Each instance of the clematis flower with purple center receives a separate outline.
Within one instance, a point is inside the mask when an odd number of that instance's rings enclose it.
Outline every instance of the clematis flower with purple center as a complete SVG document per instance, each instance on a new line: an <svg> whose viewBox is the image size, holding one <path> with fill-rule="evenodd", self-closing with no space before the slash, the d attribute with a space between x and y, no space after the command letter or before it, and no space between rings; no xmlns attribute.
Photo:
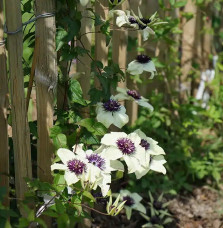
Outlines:
<svg viewBox="0 0 223 228"><path fill-rule="evenodd" d="M123 106L116 100L114 96L110 96L112 97L107 101L98 103L96 109L97 117L98 122L101 122L105 127L109 128L111 124L115 125L116 127L121 128L126 124L128 123L129 119L128 115L126 114L126 110L124 106Z"/></svg>
<svg viewBox="0 0 223 228"><path fill-rule="evenodd" d="M139 194L135 193L131 193L130 191L126 190L121 190L120 193L120 199L121 201L125 201L124 207L127 217L127 219L130 219L132 214L132 210L136 210L142 213L146 214L146 208L139 202L143 199L142 198ZM119 195L117 194L112 194L117 197Z"/></svg>
<svg viewBox="0 0 223 228"><path fill-rule="evenodd" d="M117 87L117 89L116 89L118 93L115 97L116 99L121 101L122 100L129 100L134 101L139 105L147 108L152 112L154 109L152 105L148 103L149 100L140 95L136 90L130 90L127 88L123 88Z"/></svg>
<svg viewBox="0 0 223 228"><path fill-rule="evenodd" d="M87 167L88 165L90 179L95 180L95 184L94 188L96 189L97 186L99 186L104 197L106 195L110 188L111 178L111 171L120 170L120 171L124 171L124 167L122 163L119 161L111 161L102 154L97 153L92 151L93 150L88 150L84 151L82 148L83 144L79 144L78 146L74 146L74 148L79 148L81 149L76 149L76 154L80 157L87 160Z"/></svg>
<svg viewBox="0 0 223 228"><path fill-rule="evenodd" d="M150 57L146 56L148 55L140 54L142 55L138 55L135 60L134 60L128 64L127 72L131 74L132 75L139 75L143 73L144 71L152 73L151 74L151 79L153 78L156 72L156 70L155 66Z"/></svg>
<svg viewBox="0 0 223 228"><path fill-rule="evenodd" d="M140 146L144 148L146 152L146 166L143 166L139 167L137 171L135 173L138 180L140 178L149 172L149 170L154 170L152 171L160 172L164 174L166 174L166 170L164 166L162 165L166 163L166 161L164 158L165 153L163 149L158 145L158 142L149 137L148 137L139 129L133 132L139 135L138 136L141 138Z"/></svg>
<svg viewBox="0 0 223 228"><path fill-rule="evenodd" d="M52 165L51 166L51 170L64 170L65 174L64 175L65 180L69 186L76 183L77 182L82 179L84 179L87 177L88 177L89 170L87 165L88 161L85 159L76 155L71 151L67 149L61 148L57 151L57 153L62 163L55 163Z"/></svg>
<svg viewBox="0 0 223 228"><path fill-rule="evenodd" d="M108 134L107 134L101 139L101 143L104 147L104 149L102 153L104 157L109 158L107 159L114 160L121 159L125 161L128 167L128 173L132 173L136 171L140 165L145 165L145 159L146 157L144 148L140 146L141 139L140 138L136 133L132 133L128 135L126 133L122 132L112 132Z"/></svg>

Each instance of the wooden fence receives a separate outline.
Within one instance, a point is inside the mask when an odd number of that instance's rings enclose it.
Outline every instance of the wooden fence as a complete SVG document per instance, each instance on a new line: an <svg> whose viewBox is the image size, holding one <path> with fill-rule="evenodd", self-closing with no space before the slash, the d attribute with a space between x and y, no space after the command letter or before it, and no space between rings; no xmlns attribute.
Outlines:
<svg viewBox="0 0 223 228"><path fill-rule="evenodd" d="M9 159L8 128L12 127L15 174L16 199L22 200L27 189L24 179L26 177L32 178L32 166L31 155L30 134L27 116L27 105L25 101L24 86L24 79L22 59L23 57L23 34L22 30L16 33L9 33L22 27L21 0L6 0L3 7L3 0L0 0L0 130L0 163L1 185L7 187L7 196L4 204L9 205L9 176L11 175L9 169ZM32 71L31 75L35 75L35 87L32 89L36 91L37 105L36 109L37 115L38 138L37 149L37 175L40 180L52 182L50 167L54 152L53 145L49 136L49 130L53 125L54 117L54 105L55 93L57 85L57 54L55 50L55 42L56 28L55 17L45 17L37 20L35 26L35 36L36 44L32 65ZM197 34L198 26L201 26L201 16L193 2L189 0L186 6L181 10L193 12L196 16L188 22L183 19L181 24L183 32L179 38L182 51L181 65L183 72L181 80L181 84L188 84L187 76L192 63L192 58L199 56L204 69L208 68L207 57L211 50L210 35L202 35L202 39L195 39L195 37L201 38L201 34ZM112 45L112 57L114 62L118 63L124 72L128 62L132 61L137 55L137 51L132 51L127 54L127 45L128 35L133 38L137 38L139 47L141 46L141 36L136 32L128 32L124 29L119 29L114 25ZM89 22L89 18L83 18L81 32L83 34L92 31L96 33L90 33L81 39L82 43L77 43L77 45L81 45L90 51L92 43L95 43L95 59L101 61L105 67L108 63L108 53L109 47L106 46L106 39L104 35L99 32L99 27L93 28ZM81 74L80 82L82 86L85 98L88 98L88 91L90 87L90 66L91 60L88 56L80 57L75 70ZM154 11L159 10L157 0L150 0L149 2L136 0L129 0L122 5L120 9L125 9L129 6L136 12L139 4L143 10L151 6ZM42 14L55 12L55 0L37 0L35 6L35 12L36 16ZM148 41L148 46L144 47L146 52L153 57L155 56L159 58L166 55L165 48L159 46L159 44L154 44L151 48ZM108 14L108 0L97 0L95 6L95 12L100 15L102 19L106 19ZM130 118L130 124L133 125L138 115L138 108L136 104L127 102L127 111ZM130 89L141 88L135 81L131 80L127 75L127 81L119 84L119 86L126 86ZM150 86L142 90L142 95L146 96L151 88ZM7 38L7 49L8 65L7 67L6 50L4 43L4 38ZM68 78L70 76L66 74L68 65L65 61L64 66L65 72L64 76ZM12 120L12 124L8 124L7 115L11 114ZM4 24L6 20L8 33L4 35ZM58 95L58 109L61 108L60 95ZM83 7L79 6L84 15L88 14ZM9 95L8 88L10 88L10 106L8 106ZM95 86L100 87L98 81L95 81ZM210 27L210 21L206 21L206 25ZM191 50L195 44L198 48ZM29 88L33 87L32 79ZM142 12L147 14L147 9ZM60 88L59 93L64 89ZM156 79L153 80L157 83Z"/></svg>

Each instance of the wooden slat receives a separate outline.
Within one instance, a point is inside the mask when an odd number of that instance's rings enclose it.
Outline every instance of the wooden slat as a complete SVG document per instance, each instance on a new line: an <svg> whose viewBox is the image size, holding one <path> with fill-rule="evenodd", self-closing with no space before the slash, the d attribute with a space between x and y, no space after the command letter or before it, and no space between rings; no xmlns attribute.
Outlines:
<svg viewBox="0 0 223 228"><path fill-rule="evenodd" d="M56 51L55 50L55 36L56 32L55 21L55 17L50 17L48 18L43 18L39 19L36 23L36 36L39 40L39 47L36 67L35 74L36 85L37 103L37 114L38 122L37 120L38 134L37 159L38 168L37 166L37 174L40 180L50 182L52 181L52 178L50 168L52 161L54 149L52 142L49 136L50 129L53 125L54 105L53 106L54 98L54 91L57 81ZM36 3L36 16L44 13L53 13L55 10L55 0L37 0Z"/></svg>
<svg viewBox="0 0 223 228"><path fill-rule="evenodd" d="M108 47L106 47L106 36L100 33L99 34L100 28L98 25L95 29L96 33L95 34L95 59L102 62L104 66L106 66L108 62ZM95 5L95 10L96 14L100 15L101 19L106 19L108 14L108 0L96 0ZM100 85L98 80L96 78L95 82L95 86L100 89Z"/></svg>
<svg viewBox="0 0 223 228"><path fill-rule="evenodd" d="M80 74L79 81L81 85L83 92L83 96L85 99L89 99L89 97L88 93L90 89L90 82L91 64L91 60L88 55L83 55L85 56L79 56L78 59L79 60L77 63L77 72L81 73ZM83 17L81 21L81 35L82 33L81 39L82 45L79 42L78 44L81 48L84 44L85 49L91 52L91 47L92 33L90 33L92 30L92 19L88 18L91 16L90 12L85 9L86 8L90 7L90 4L89 4L85 7L80 6L78 9L84 13L82 13Z"/></svg>
<svg viewBox="0 0 223 228"><path fill-rule="evenodd" d="M5 186L7 189L7 194L4 203L7 207L9 204L8 196L9 182L9 161L8 140L8 128L7 119L8 97L8 85L6 59L5 45L4 44L0 45L0 67L1 71L0 76L0 130L0 182L0 186ZM0 0L0 41L4 41L4 21L3 4L3 0Z"/></svg>
<svg viewBox="0 0 223 228"><path fill-rule="evenodd" d="M16 195L19 199L23 198L27 188L24 177L32 177L31 157L30 140L30 135L27 118L26 109L24 90L24 79L22 63L23 47L23 36L22 31L14 35L8 35L8 44L9 66L10 79L11 99L12 125L13 143L14 150L15 172ZM18 29L22 25L21 4L21 0L5 0L6 8L6 15L7 27L9 31L14 31Z"/></svg>
<svg viewBox="0 0 223 228"><path fill-rule="evenodd" d="M128 38L127 40L128 33L126 29L122 29L122 30L116 26L114 26L113 34L112 39L112 56L113 62L119 64L119 66L124 73L126 70L126 64L127 58L126 60L127 54L127 46ZM117 9L124 10L128 9L127 8L127 1L124 2L124 3L120 5ZM119 87L124 88L126 87L126 81L118 83L118 85ZM114 20L113 24L115 25L115 22L116 18L114 18ZM124 102L123 103L124 105Z"/></svg>

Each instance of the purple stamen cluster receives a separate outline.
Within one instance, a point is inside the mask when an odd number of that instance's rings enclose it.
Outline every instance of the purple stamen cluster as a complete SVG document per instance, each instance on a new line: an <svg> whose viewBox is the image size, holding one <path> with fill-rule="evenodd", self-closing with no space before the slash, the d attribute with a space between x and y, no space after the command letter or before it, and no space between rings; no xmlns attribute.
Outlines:
<svg viewBox="0 0 223 228"><path fill-rule="evenodd" d="M132 24L138 24L140 30L141 29L142 30L146 28L147 27L147 23L148 24L152 21L149 19L142 18L138 19L143 23L138 22L135 17L131 16L130 15L128 19L131 25ZM146 25L143 25L144 24Z"/></svg>
<svg viewBox="0 0 223 228"><path fill-rule="evenodd" d="M140 21L145 24L146 24L146 25L144 25L140 23L138 23L140 29L142 30L146 28L147 26L147 23L148 24L152 21L150 19L140 18Z"/></svg>
<svg viewBox="0 0 223 228"><path fill-rule="evenodd" d="M130 207L134 205L135 203L134 199L133 198L129 196L125 196L124 198L123 196L123 201L127 201L125 203L125 205Z"/></svg>
<svg viewBox="0 0 223 228"><path fill-rule="evenodd" d="M103 103L103 107L105 111L112 112L116 112L120 110L121 105L118 101L111 99L108 101Z"/></svg>
<svg viewBox="0 0 223 228"><path fill-rule="evenodd" d="M146 149L144 150L148 150L150 148L150 144L146 141L148 140L142 139L141 140L140 145Z"/></svg>
<svg viewBox="0 0 223 228"><path fill-rule="evenodd" d="M131 24L137 24L137 20L132 16L129 16L128 19Z"/></svg>
<svg viewBox="0 0 223 228"><path fill-rule="evenodd" d="M86 164L83 162L77 159L73 159L73 160L68 161L67 166L69 170L77 175L81 175L82 173L86 171Z"/></svg>
<svg viewBox="0 0 223 228"><path fill-rule="evenodd" d="M141 99L141 97L139 93L135 90L129 90L128 89L127 94L137 100Z"/></svg>
<svg viewBox="0 0 223 228"><path fill-rule="evenodd" d="M88 156L87 157L87 158L89 162L89 163L93 164L93 165L98 167L99 169L104 170L105 168L105 159L103 159L100 155L96 154L92 154Z"/></svg>
<svg viewBox="0 0 223 228"><path fill-rule="evenodd" d="M122 139L118 139L116 143L117 143L118 148L121 150L124 155L130 155L134 153L136 148L135 147L134 143L129 139L125 138L120 138Z"/></svg>
<svg viewBox="0 0 223 228"><path fill-rule="evenodd" d="M144 64L150 62L151 60L151 58L146 55L142 54L140 56L139 54L136 58L136 60L140 63Z"/></svg>

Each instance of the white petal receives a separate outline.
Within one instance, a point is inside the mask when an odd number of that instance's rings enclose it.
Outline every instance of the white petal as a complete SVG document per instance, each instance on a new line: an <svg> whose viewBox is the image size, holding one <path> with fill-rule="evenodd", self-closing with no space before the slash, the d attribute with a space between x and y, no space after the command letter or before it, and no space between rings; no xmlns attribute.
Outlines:
<svg viewBox="0 0 223 228"><path fill-rule="evenodd" d="M110 132L112 133L105 134L103 138L101 140L101 144L103 144L107 146L115 146L116 148L117 144L118 143L116 143L118 139L122 138L126 138L127 136L127 134L123 132Z"/></svg>
<svg viewBox="0 0 223 228"><path fill-rule="evenodd" d="M162 172L160 173L166 174L166 170L164 166L162 165L166 163L166 159L165 161L164 156L160 155L157 156L154 156L152 159L151 163L150 164L150 169L157 172Z"/></svg>
<svg viewBox="0 0 223 228"><path fill-rule="evenodd" d="M123 157L128 167L128 173L132 173L136 171L137 170L139 166L139 162L138 161L135 157L127 155L124 155Z"/></svg>
<svg viewBox="0 0 223 228"><path fill-rule="evenodd" d="M135 193L132 193L131 196L134 200L137 205L142 199L142 198L139 194Z"/></svg>
<svg viewBox="0 0 223 228"><path fill-rule="evenodd" d="M118 93L120 94L115 95L115 99L121 101L125 100L129 100L131 98L127 95L122 93Z"/></svg>
<svg viewBox="0 0 223 228"><path fill-rule="evenodd" d="M125 94L127 94L127 90L129 89L125 88L118 87L116 88L117 92Z"/></svg>
<svg viewBox="0 0 223 228"><path fill-rule="evenodd" d="M63 164L55 163L52 165L51 166L51 170L67 170L67 166Z"/></svg>
<svg viewBox="0 0 223 228"><path fill-rule="evenodd" d="M135 172L136 178L139 179L143 176L145 175L149 172L149 168L139 167Z"/></svg>
<svg viewBox="0 0 223 228"><path fill-rule="evenodd" d="M149 78L153 78L154 76L154 72L156 72L156 69L154 64L151 60L149 63L143 64L143 70L151 73L151 77Z"/></svg>
<svg viewBox="0 0 223 228"><path fill-rule="evenodd" d="M139 211L145 214L146 214L146 208L140 203L137 204L133 206L134 209Z"/></svg>
<svg viewBox="0 0 223 228"><path fill-rule="evenodd" d="M73 160L75 158L75 154L71 151L67 149L61 148L57 151L57 153L62 162L66 165L68 161Z"/></svg>
<svg viewBox="0 0 223 228"><path fill-rule="evenodd" d="M143 132L139 129L138 129L133 132L138 134L140 138L145 139L148 137L143 133L145 132Z"/></svg>
<svg viewBox="0 0 223 228"><path fill-rule="evenodd" d="M88 3L90 1L88 0L80 0L81 5L85 7Z"/></svg>
<svg viewBox="0 0 223 228"><path fill-rule="evenodd" d="M110 164L110 166L112 170L113 171L117 170L125 172L124 171L124 166L121 162L117 160L113 160L113 162L111 159Z"/></svg>
<svg viewBox="0 0 223 228"><path fill-rule="evenodd" d="M114 121L114 120L113 116L111 112L103 112L105 111L98 113L97 118L96 116L97 121L101 123L107 128L111 127L110 126Z"/></svg>
<svg viewBox="0 0 223 228"><path fill-rule="evenodd" d="M141 141L141 139L138 134L137 134L133 132L134 133L130 133L128 136L129 139L133 142L134 142L135 147L138 147Z"/></svg>
<svg viewBox="0 0 223 228"><path fill-rule="evenodd" d="M75 174L71 172L67 171L66 170L64 177L68 185L68 186L72 184L74 184L79 181L79 180Z"/></svg>
<svg viewBox="0 0 223 228"><path fill-rule="evenodd" d="M125 15L121 15L123 16L118 16L116 19L116 25L119 27L121 27L126 24L129 24L128 17Z"/></svg>
<svg viewBox="0 0 223 228"><path fill-rule="evenodd" d="M154 110L153 106L147 102L141 99L139 100L135 100L136 102L137 103L141 106L148 108L151 112Z"/></svg>
<svg viewBox="0 0 223 228"><path fill-rule="evenodd" d="M102 155L106 157L107 159L111 160L115 160L121 158L123 155L121 151L115 147L111 146L112 147L109 147L103 151Z"/></svg>
<svg viewBox="0 0 223 228"><path fill-rule="evenodd" d="M143 68L144 68L143 64L139 63L135 60L131 62L128 64L127 72L128 72L133 75L135 75L142 74L143 72Z"/></svg>
<svg viewBox="0 0 223 228"><path fill-rule="evenodd" d="M126 124L129 122L129 118L127 114L119 112L115 112L117 113L114 113L114 120L115 120L113 124L117 127L120 128L121 128Z"/></svg>

